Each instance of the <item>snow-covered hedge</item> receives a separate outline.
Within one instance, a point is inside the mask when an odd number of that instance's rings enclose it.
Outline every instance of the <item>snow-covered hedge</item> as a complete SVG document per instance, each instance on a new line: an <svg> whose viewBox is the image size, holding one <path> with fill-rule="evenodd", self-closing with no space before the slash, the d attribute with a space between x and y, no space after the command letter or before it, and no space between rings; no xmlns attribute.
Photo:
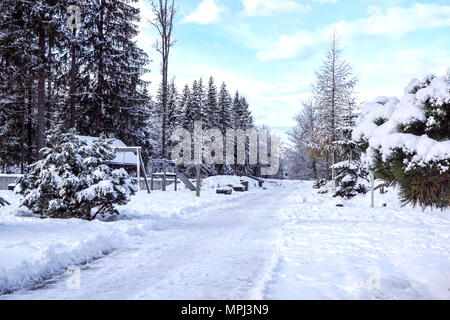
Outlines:
<svg viewBox="0 0 450 320"><path fill-rule="evenodd" d="M406 89L402 99L383 97L379 97L363 106L360 119L357 126L353 132L353 139L358 141L364 153L363 158L375 173L382 179L399 184L404 203L418 204L424 207L429 206L443 208L450 206L450 114L450 84L449 75L438 77L430 75L421 80L412 80Z"/></svg>
<svg viewBox="0 0 450 320"><path fill-rule="evenodd" d="M103 135L90 145L76 137L76 132L72 130L66 133L57 128L49 131L47 137L47 147L42 149L43 159L30 166L29 173L19 179L18 184L15 191L23 196L20 206L25 206L34 213L45 217L60 218L78 218L90 220L99 214L115 214L119 213L113 205L125 205L137 191L137 180L129 177L124 169L112 170L107 164L115 158L115 153L111 146L112 140Z"/></svg>

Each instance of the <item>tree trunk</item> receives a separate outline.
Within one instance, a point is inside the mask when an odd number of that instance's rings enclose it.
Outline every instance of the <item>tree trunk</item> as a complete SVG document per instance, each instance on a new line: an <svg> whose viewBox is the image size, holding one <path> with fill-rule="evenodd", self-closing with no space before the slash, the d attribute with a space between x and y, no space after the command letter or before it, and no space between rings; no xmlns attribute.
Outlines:
<svg viewBox="0 0 450 320"><path fill-rule="evenodd" d="M314 180L318 181L316 180L318 180L317 173L317 164L316 160L313 160L312 165L313 174Z"/></svg>
<svg viewBox="0 0 450 320"><path fill-rule="evenodd" d="M97 78L98 76L97 94L98 104L97 104L95 124L96 129L95 130L97 135L102 132L102 113L104 93L103 91L104 87L103 67L103 46L104 38L103 34L104 16L104 0L101 0L100 9L100 19L98 25L99 40L100 44L97 49L98 65L98 71Z"/></svg>
<svg viewBox="0 0 450 320"><path fill-rule="evenodd" d="M75 128L75 101L76 71L76 64L75 49L75 45L76 44L72 43L71 54L71 69L70 74L71 72L70 93L70 122L69 124L70 128ZM76 29L74 29L73 32L73 36L75 39L76 33Z"/></svg>
<svg viewBox="0 0 450 320"><path fill-rule="evenodd" d="M32 161L33 155L33 123L32 118L33 120L32 109L32 104L33 100L31 88L31 84L28 89L28 95L27 116L27 143L28 147L27 162L29 165Z"/></svg>
<svg viewBox="0 0 450 320"><path fill-rule="evenodd" d="M51 66L52 58L52 44L50 40L49 39L48 46L48 52L47 59L48 61L49 75L47 79L47 94L46 101L45 124L46 130L50 129L51 128L52 110L52 100L53 96L52 87L52 80L50 75L52 74Z"/></svg>
<svg viewBox="0 0 450 320"><path fill-rule="evenodd" d="M45 90L45 66L44 68L45 60L45 52L46 54L45 45L45 31L42 25L39 31L39 38L40 60L41 65L38 74L38 112L37 119L38 117L37 132L37 145L38 159L42 159L42 153L39 151L44 147L45 139L44 141L45 119L45 107L46 103Z"/></svg>

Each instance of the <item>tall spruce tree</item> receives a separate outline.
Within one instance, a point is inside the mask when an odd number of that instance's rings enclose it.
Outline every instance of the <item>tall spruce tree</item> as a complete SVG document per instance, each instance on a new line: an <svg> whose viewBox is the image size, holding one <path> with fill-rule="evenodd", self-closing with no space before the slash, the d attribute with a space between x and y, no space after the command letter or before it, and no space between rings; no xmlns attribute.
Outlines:
<svg viewBox="0 0 450 320"><path fill-rule="evenodd" d="M207 115L209 119L209 122L210 128L219 128L220 122L220 111L218 99L217 89L214 83L214 80L212 76L211 76L209 80L207 94L206 109L207 107Z"/></svg>
<svg viewBox="0 0 450 320"><path fill-rule="evenodd" d="M233 117L232 100L231 96L227 89L225 82L223 82L220 89L218 100L219 118L218 125L223 135L225 135L227 129L233 127L234 119Z"/></svg>
<svg viewBox="0 0 450 320"><path fill-rule="evenodd" d="M88 78L86 88L82 88L80 98L81 109L77 117L79 131L83 134L96 136L102 133L113 135L130 145L142 144L147 134L145 120L151 115L148 106L148 96L145 90L147 83L140 77L149 70L144 68L148 61L147 55L139 48L134 40L138 33L137 24L140 18L138 9L130 4L131 1L105 0L95 0L84 3L83 8L83 25L80 31L81 43L80 53L81 73Z"/></svg>
<svg viewBox="0 0 450 320"><path fill-rule="evenodd" d="M366 193L368 190L368 171L361 162L360 157L360 153L356 142L352 140L352 134L355 124L355 115L351 114L344 117L345 125L342 127L338 128L341 138L341 140L336 141L335 144L340 153L340 158L344 159L333 166L336 171L337 177L336 175L337 188L333 196L339 196L348 199L362 193Z"/></svg>

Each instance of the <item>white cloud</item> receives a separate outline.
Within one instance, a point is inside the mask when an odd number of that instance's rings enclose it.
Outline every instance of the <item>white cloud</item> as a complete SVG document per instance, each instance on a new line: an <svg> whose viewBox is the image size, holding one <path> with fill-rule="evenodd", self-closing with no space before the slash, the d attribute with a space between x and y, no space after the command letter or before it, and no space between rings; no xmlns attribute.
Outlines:
<svg viewBox="0 0 450 320"><path fill-rule="evenodd" d="M280 59L289 59L298 57L306 53L313 46L317 43L317 39L314 37L313 33L305 31L300 31L296 33L291 35L283 35L278 39L276 43L271 45L270 49L262 50L257 53L257 57L261 60L264 61Z"/></svg>
<svg viewBox="0 0 450 320"><path fill-rule="evenodd" d="M450 51L432 51L413 49L411 50L387 51L383 51L377 54L376 59L369 62L360 62L356 64L356 69L359 74L360 81L358 85L360 98L364 101L370 100L380 95L387 96L396 96L400 98L403 94L403 90L408 84L411 79L416 78L420 79L428 74L442 75L446 73L446 68L450 67L450 62L448 58L450 55ZM385 76L388 69L389 75Z"/></svg>
<svg viewBox="0 0 450 320"><path fill-rule="evenodd" d="M242 0L244 8L244 14L250 16L265 16L280 13L307 13L311 11L311 7L309 5L305 5L293 0Z"/></svg>
<svg viewBox="0 0 450 320"><path fill-rule="evenodd" d="M279 37L275 43L271 43L257 53L258 58L262 60L291 59L302 55L315 46L328 42L334 28L343 39L345 44L349 44L362 38L370 36L397 38L418 30L429 29L437 27L450 26L450 6L446 5L423 4L417 3L410 8L396 7L388 8L384 14L379 7L374 6L370 6L367 11L369 16L351 21L341 21L313 31L301 30L289 35L283 35Z"/></svg>
<svg viewBox="0 0 450 320"><path fill-rule="evenodd" d="M369 7L369 17L355 20L350 22L342 21L336 24L336 28L342 35L354 39L360 36L377 36L400 37L413 31L445 26L450 26L450 6L447 5L443 6L431 4L427 4L415 3L411 8L396 7L388 8L386 13L382 13L380 9L373 6Z"/></svg>
<svg viewBox="0 0 450 320"><path fill-rule="evenodd" d="M216 22L220 19L220 16L226 9L215 0L202 0L194 11L185 17L182 22L185 23L189 23L208 24Z"/></svg>
<svg viewBox="0 0 450 320"><path fill-rule="evenodd" d="M328 3L335 3L338 1L336 0L314 0L312 1L317 2L321 4Z"/></svg>

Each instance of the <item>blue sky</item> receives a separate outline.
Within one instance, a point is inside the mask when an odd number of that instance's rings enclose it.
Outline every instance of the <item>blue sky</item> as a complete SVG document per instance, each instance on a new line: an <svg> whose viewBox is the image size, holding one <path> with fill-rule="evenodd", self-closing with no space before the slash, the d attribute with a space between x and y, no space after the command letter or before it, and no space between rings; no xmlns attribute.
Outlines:
<svg viewBox="0 0 450 320"><path fill-rule="evenodd" d="M359 80L356 90L359 101L363 102L380 95L400 96L410 79L424 76L429 73L442 74L450 67L450 0L422 1L392 0L181 0L175 0L177 10L174 37L177 41L171 52L169 71L171 77L175 76L180 91L183 85L201 77L205 80L212 74L218 85L224 80L232 91L238 90L248 98L257 124L266 124L282 135L293 125L293 117L301 110L301 101L310 96L314 73L330 43L329 39L334 27L339 35L346 60L350 62ZM150 89L154 94L160 80L160 58L151 46L157 36L154 29L146 20L152 17L149 0L139 0L142 12L141 31L138 41L154 61L149 66L152 71L145 78L153 82Z"/></svg>

